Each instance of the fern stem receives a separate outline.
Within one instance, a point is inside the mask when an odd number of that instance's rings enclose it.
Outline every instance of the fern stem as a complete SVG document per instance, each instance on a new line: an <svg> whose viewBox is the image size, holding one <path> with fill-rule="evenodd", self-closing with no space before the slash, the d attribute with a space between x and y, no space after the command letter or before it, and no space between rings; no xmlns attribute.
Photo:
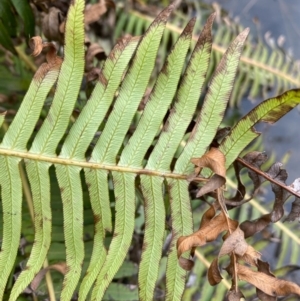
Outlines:
<svg viewBox="0 0 300 301"><path fill-rule="evenodd" d="M4 149L0 148L0 155L16 157L24 159L30 159L30 160L47 162L53 164L64 165L68 166L72 165L73 166L77 166L82 168L97 169L101 169L110 171L114 171L126 173L141 174L154 176L158 176L166 178L180 179L185 180L187 179L187 175L183 174L168 172L153 170L146 169L142 168L133 168L108 164L82 161L57 157L52 157L38 154L34 153L10 150L8 149ZM208 178L198 177L197 178L198 181L208 181ZM300 195L297 196L300 197Z"/></svg>
<svg viewBox="0 0 300 301"><path fill-rule="evenodd" d="M273 183L277 185L291 194L296 195L294 196L298 197L298 195L293 189L279 181L273 178L263 171L252 165L246 161L242 158L239 157L235 160L241 164L249 169L253 171L259 175L264 178L271 183Z"/></svg>

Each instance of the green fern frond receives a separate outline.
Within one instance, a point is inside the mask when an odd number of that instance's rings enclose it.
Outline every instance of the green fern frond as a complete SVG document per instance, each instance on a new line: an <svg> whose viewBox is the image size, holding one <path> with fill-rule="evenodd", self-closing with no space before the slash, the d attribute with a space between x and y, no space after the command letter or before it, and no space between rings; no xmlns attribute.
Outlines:
<svg viewBox="0 0 300 301"><path fill-rule="evenodd" d="M184 290L186 273L178 263L175 244L178 237L192 233L193 223L188 177L192 170L191 158L203 155L210 146L222 121L225 109L230 97L244 43L248 33L247 29L240 33L227 50L213 76L199 114L197 108L200 96L209 71L212 45L211 30L215 14L209 17L187 62L186 57L190 47L195 20L189 22L170 52L162 69L159 73L146 105L137 124L133 122L135 114L148 86L155 63L168 18L174 6L169 6L156 18L142 38L125 38L117 44L105 62L94 90L78 118L70 122L82 81L84 66L83 0L74 0L70 8L65 29L66 35L63 61L61 65L58 57L54 64L49 62L39 68L17 114L8 129L0 146L0 178L2 205L3 234L0 258L0 299L3 299L6 284L14 269L22 228L22 182L19 169L21 160L25 161L34 207L34 242L28 262L13 286L9 301L15 300L34 279L46 259L59 244L51 244L51 237L64 242L64 247L59 252L61 261L66 257L66 267L60 299L70 301L79 286L79 300L86 300L91 292L91 300L100 300L108 296L117 283L111 284L129 252L134 231L136 204L140 182L145 212L145 232L138 279L140 300L152 300L159 271L165 233L166 195L171 205L172 239L168 255L166 274L166 300L181 300ZM258 121L274 122L300 102L300 90L292 90L279 97L268 100L240 121L219 147L226 154L228 165L233 162L246 145L258 135L251 130ZM34 132L45 98L57 79L57 83L51 107L41 127ZM94 225L94 244L84 242L85 223L93 218ZM62 208L63 226L54 222L56 217L52 212L56 207ZM52 197L52 188L58 183L62 203ZM100 132L100 136L89 157L87 151L93 139ZM86 184L89 194L90 207L86 213L87 199L82 181ZM192 132L187 130L196 113L196 123ZM55 167L56 184L53 180L54 172L51 166ZM0 115L0 123L5 122L4 115ZM136 296L135 290L125 295ZM111 242L107 233L113 231Z"/></svg>

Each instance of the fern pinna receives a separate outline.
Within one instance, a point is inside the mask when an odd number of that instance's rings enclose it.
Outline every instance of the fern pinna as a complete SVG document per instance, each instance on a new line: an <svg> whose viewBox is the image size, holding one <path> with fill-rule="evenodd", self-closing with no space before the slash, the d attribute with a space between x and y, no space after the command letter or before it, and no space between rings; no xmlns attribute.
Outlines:
<svg viewBox="0 0 300 301"><path fill-rule="evenodd" d="M127 255L130 248L135 225L135 212L136 196L140 187L144 199L145 221L143 248L139 269L139 300L153 300L165 235L165 201L167 188L171 214L172 241L168 253L166 273L166 300L180 300L184 291L186 271L178 263L176 244L179 237L192 234L193 228L188 177L193 171L192 158L201 157L209 148L221 123L232 88L244 42L248 33L247 28L233 41L216 70L192 131L186 132L195 114L209 65L212 43L211 29L215 14L210 16L200 35L185 69L186 57L190 47L195 19L189 22L178 39L159 74L142 114L133 132L128 131L148 85L167 20L173 9L172 5L165 9L153 22L143 37L128 37L121 40L114 48L103 65L98 82L76 121L72 115L81 85L84 69L84 0L75 0L71 4L66 22L64 56L63 60L56 55L54 46L50 43L42 43L38 37L33 39L36 51L48 46L47 62L40 66L14 119L8 128L0 147L0 176L2 207L3 232L0 259L0 300L4 297L5 289L15 264L22 231L22 192L28 177L34 212L34 242L26 265L17 278L11 290L9 300L15 300L28 286L32 288L46 260L51 243L52 214L49 169L54 164L63 207L63 226L66 254L66 264L61 266L64 277L60 300L71 300L77 290L79 300L101 300ZM262 104L250 115L241 120L221 144L220 149L227 159L227 167L233 162L246 145L258 135L252 126L259 121L274 122L300 102L300 94L297 89ZM82 176L88 189L94 220L94 243L86 273L82 276L82 266L85 256L85 246L83 238L84 218ZM38 131L34 131L47 95L57 81L55 92L50 109ZM101 134L90 155L86 155L91 143L100 128ZM107 249L104 237L113 231L112 239ZM112 219L112 190L114 195L114 219ZM1 115L1 124L6 126L5 115Z"/></svg>

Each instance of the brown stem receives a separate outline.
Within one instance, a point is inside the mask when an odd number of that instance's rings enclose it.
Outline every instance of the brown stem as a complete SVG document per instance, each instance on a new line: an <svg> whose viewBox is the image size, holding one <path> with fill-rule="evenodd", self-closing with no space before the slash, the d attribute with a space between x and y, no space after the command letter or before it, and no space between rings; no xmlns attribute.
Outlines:
<svg viewBox="0 0 300 301"><path fill-rule="evenodd" d="M232 254L233 266L234 270L233 277L233 283L232 281L234 288L235 292L238 292L238 280L237 265L236 256L233 252Z"/></svg>
<svg viewBox="0 0 300 301"><path fill-rule="evenodd" d="M279 186L283 189L287 191L293 195L298 198L300 198L300 194L296 192L291 188L290 187L285 185L281 182L278 181L274 179L264 172L250 164L241 158L238 157L236 160L237 161L244 166L258 174L263 177L270 182L271 182Z"/></svg>

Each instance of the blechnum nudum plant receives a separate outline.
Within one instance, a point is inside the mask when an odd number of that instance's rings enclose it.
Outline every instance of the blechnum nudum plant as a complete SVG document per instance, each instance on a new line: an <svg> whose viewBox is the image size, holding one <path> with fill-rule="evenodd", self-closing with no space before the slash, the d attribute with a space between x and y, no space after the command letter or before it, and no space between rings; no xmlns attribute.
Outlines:
<svg viewBox="0 0 300 301"><path fill-rule="evenodd" d="M242 202L245 195L229 200L224 197L223 190L226 180L226 170L232 163L251 164L254 175L261 174L257 157L251 160L236 159L246 145L259 135L252 127L259 121L274 123L300 102L300 90L292 90L262 103L235 125L228 135L216 146L215 140L231 93L239 59L248 31L244 30L231 44L214 73L192 131L186 132L195 114L209 65L212 41L211 32L214 14L210 16L202 31L184 70L195 20L189 22L173 47L159 75L138 123L133 123L133 119L146 90L155 62L159 45L169 15L173 9L172 4L156 18L142 38L124 38L114 48L103 65L98 81L88 101L76 119L72 115L81 85L84 69L84 0L74 0L70 7L65 29L64 59L57 57L52 43L42 43L37 37L33 40L37 54L44 47L49 47L47 62L39 67L16 115L7 130L0 146L0 175L3 231L0 259L0 300L4 295L6 286L10 288L9 301L15 300L29 285L34 292L43 272L52 267L42 269L51 244L52 214L49 169L53 164L61 195L66 261L52 266L65 274L59 300L71 300L78 291L78 300L101 300L129 252L135 227L135 209L137 195L141 192L144 202L145 227L143 245L138 274L139 300L152 300L159 271L161 255L166 233L166 202L170 205L172 238L168 253L165 300L180 300L184 290L187 270L191 268L188 251L215 239L222 232L228 232L218 257L228 254L231 260L227 270L232 277L233 286L227 297L231 300L240 294L237 284L237 278L243 279L257 286L261 294L277 296L300 292L297 285L276 279L261 268L262 262L259 254L244 241L244 233L248 237L261 230L275 218L270 217L267 223L246 221L252 225L251 231L229 218L227 203ZM14 271L22 230L22 187L31 191L25 195L34 206L34 241L27 263L11 288L11 275ZM213 200L210 208L204 215L198 232L194 233L189 185L191 180L205 183L196 196L209 195ZM94 236L92 253L85 255L84 228L84 204L83 177L87 187L94 220ZM41 127L34 131L46 98L55 83L55 92L50 109ZM282 180L269 175L275 186L286 193L276 200L282 206L288 192L298 194L289 187L284 185ZM221 281L217 259L209 270L209 278L212 285ZM88 157L86 152L100 129L100 136ZM259 273L241 265L241 260L259 268ZM87 270L83 275L82 266L86 256L90 256ZM1 124L6 126L5 115L1 115ZM215 175L211 176L207 168L202 171L203 166L210 168ZM113 233L109 245L106 240L109 233ZM240 164L236 171L239 182ZM254 276L261 281L250 281ZM197 168L193 177L194 164Z"/></svg>

